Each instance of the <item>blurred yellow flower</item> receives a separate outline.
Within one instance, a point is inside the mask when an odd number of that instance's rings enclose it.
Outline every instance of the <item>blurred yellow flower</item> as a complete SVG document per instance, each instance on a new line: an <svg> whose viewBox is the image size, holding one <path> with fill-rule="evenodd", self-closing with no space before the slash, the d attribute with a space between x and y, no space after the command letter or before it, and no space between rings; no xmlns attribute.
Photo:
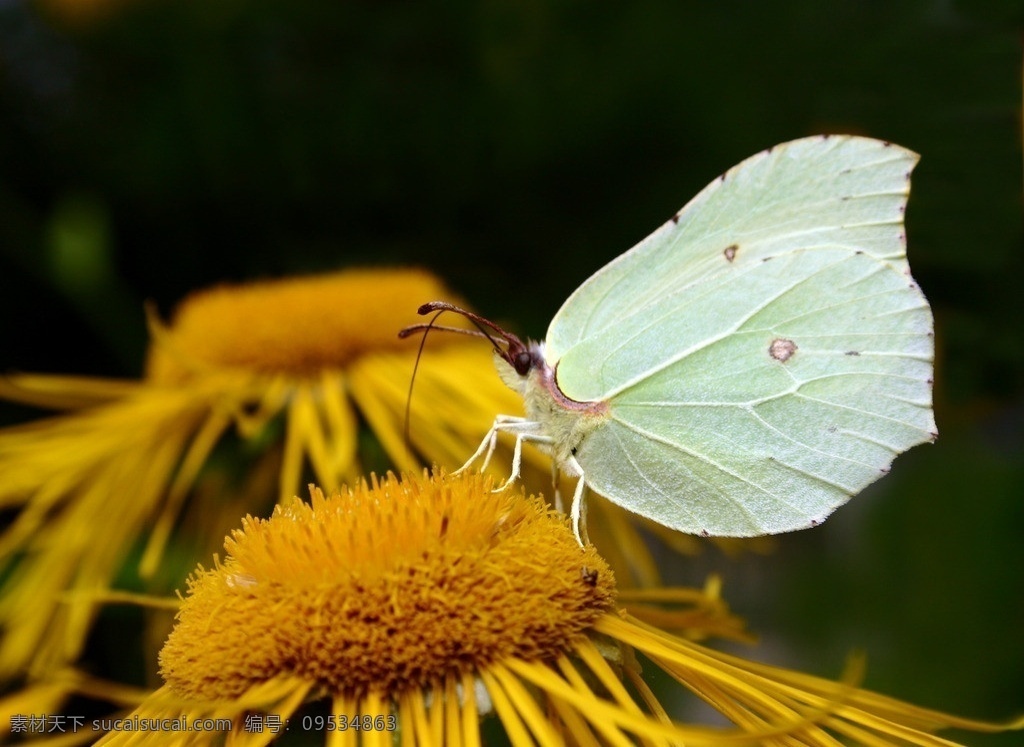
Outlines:
<svg viewBox="0 0 1024 747"><path fill-rule="evenodd" d="M422 270L365 270L214 288L187 297L166 325L150 314L152 341L144 381L122 381L64 376L23 375L0 378L0 397L67 412L50 418L0 430L0 507L15 517L0 537L0 628L0 677L50 672L77 657L95 614L95 595L108 587L133 545L144 544L138 570L144 578L156 570L167 543L198 492L225 504L221 512L207 504L197 524L213 524L197 530L223 537L225 516L265 507L271 499L293 496L310 477L329 490L373 467L417 468L421 461L457 466L471 453L497 412L518 408L517 398L495 376L489 346L457 336L433 335L421 361L411 408L411 452L402 435L408 389L419 340L398 340L397 330L420 319L415 312L420 302L453 296L437 279ZM214 450L239 439L250 462L243 477L216 473ZM372 430L375 442L359 436Z"/></svg>
<svg viewBox="0 0 1024 747"><path fill-rule="evenodd" d="M991 731L1001 727L944 715L859 689L851 682L833 682L728 656L643 623L616 603L614 575L592 546L579 547L565 518L520 489L493 492L491 478L465 473L449 476L437 472L420 476L375 478L328 497L314 487L310 504L296 499L277 508L268 520L247 517L226 542L226 558L193 573L173 631L159 656L165 684L132 710L90 724L108 732L102 744L262 744L285 733L318 732L326 744L480 745L482 720L492 713L513 745L609 744L764 745L953 745L931 733L946 727ZM640 669L661 671L725 718L729 726L693 725L671 719ZM98 694L103 689L79 677L65 679L66 687ZM112 691L111 700L125 700L123 691ZM328 705L327 710L309 710L317 701Z"/></svg>

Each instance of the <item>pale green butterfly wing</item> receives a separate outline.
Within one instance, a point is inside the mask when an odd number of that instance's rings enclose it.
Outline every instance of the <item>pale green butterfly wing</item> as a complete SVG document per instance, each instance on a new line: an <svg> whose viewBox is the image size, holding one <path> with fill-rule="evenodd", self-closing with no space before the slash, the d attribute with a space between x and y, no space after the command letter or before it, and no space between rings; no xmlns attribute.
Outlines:
<svg viewBox="0 0 1024 747"><path fill-rule="evenodd" d="M566 303L551 324L545 357L557 368L557 385L572 400L608 402L610 417L584 439L575 455L591 488L635 512L682 531L738 536L780 532L812 525L884 473L896 454L935 436L931 408L932 342L930 309L905 265L902 220L914 153L863 138L831 137L797 141L750 158L703 191L673 220L587 281Z"/></svg>
<svg viewBox="0 0 1024 747"><path fill-rule="evenodd" d="M644 314L645 305L672 291L773 256L798 249L843 247L860 250L908 273L902 220L909 188L909 176L918 156L900 147L872 139L848 136L818 136L775 146L735 166L705 188L677 214L640 243L598 271L572 294L551 322L545 342L549 361L558 361L579 342L633 314ZM598 400L606 393L589 384L574 380L572 385L584 387L569 396L583 400Z"/></svg>
<svg viewBox="0 0 1024 747"><path fill-rule="evenodd" d="M592 339L608 353L600 365L614 369L618 363L665 347L666 339L678 346L673 356L638 382L619 390L609 400L610 418L581 442L576 457L591 488L625 507L674 529L714 535L743 536L773 533L806 527L823 520L833 509L885 473L896 454L934 437L931 401L932 346L930 310L919 289L887 263L849 250L836 249L785 254L733 275L688 288L659 304L660 316ZM699 325L686 324L696 316L709 321Z"/></svg>

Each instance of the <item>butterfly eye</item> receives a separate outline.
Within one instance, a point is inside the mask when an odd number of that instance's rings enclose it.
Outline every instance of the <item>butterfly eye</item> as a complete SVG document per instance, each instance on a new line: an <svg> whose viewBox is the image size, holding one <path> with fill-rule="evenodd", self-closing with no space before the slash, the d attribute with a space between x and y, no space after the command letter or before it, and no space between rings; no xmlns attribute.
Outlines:
<svg viewBox="0 0 1024 747"><path fill-rule="evenodd" d="M529 351L524 350L515 355L513 361L513 365L516 371L519 375L524 376L528 373L532 366L533 359Z"/></svg>

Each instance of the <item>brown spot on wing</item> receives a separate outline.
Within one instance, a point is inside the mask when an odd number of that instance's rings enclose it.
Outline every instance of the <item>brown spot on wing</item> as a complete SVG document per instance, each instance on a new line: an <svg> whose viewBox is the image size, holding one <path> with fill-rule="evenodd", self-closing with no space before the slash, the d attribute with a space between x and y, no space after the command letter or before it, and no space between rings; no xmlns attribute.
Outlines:
<svg viewBox="0 0 1024 747"><path fill-rule="evenodd" d="M786 362L793 356L798 349L797 345L791 340L783 338L777 338L771 342L768 351L770 356L774 359L780 362Z"/></svg>

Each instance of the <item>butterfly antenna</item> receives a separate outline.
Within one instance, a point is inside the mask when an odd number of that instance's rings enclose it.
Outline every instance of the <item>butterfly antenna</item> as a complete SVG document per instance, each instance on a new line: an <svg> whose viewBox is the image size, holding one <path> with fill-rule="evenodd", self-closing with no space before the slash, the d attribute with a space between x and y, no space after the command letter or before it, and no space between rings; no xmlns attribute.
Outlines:
<svg viewBox="0 0 1024 747"><path fill-rule="evenodd" d="M422 305L418 310L419 315L424 315L437 311L448 311L461 315L473 324L479 331L479 335L487 338L491 343L495 351L510 364L515 366L515 357L525 351L526 347L516 335L505 330L497 324L486 318L450 303L443 301L433 301ZM505 343L506 347L502 348L497 339L498 337ZM477 334L470 331L463 331L469 334Z"/></svg>
<svg viewBox="0 0 1024 747"><path fill-rule="evenodd" d="M520 342L515 336L483 317L444 301L434 301L423 305L417 310L421 316L436 312L429 322L409 326L399 331L398 336L403 339L419 331L423 332L417 352L407 394L404 419L404 440L409 456L413 456L410 431L412 395L419 364L425 347L428 333L435 330L486 338L498 354L507 358L507 350L503 349L494 335L496 334L509 345ZM453 327L436 325L437 319L446 312L457 313L471 322L478 329L470 330Z"/></svg>
<svg viewBox="0 0 1024 747"><path fill-rule="evenodd" d="M399 332L399 337L404 338L421 328L423 333L418 347L407 395L404 417L404 441L410 459L414 457L411 441L410 425L411 417L411 405L414 385L419 365L425 346L428 334L434 326L434 322L443 314L445 310L439 310L429 323L404 329Z"/></svg>

